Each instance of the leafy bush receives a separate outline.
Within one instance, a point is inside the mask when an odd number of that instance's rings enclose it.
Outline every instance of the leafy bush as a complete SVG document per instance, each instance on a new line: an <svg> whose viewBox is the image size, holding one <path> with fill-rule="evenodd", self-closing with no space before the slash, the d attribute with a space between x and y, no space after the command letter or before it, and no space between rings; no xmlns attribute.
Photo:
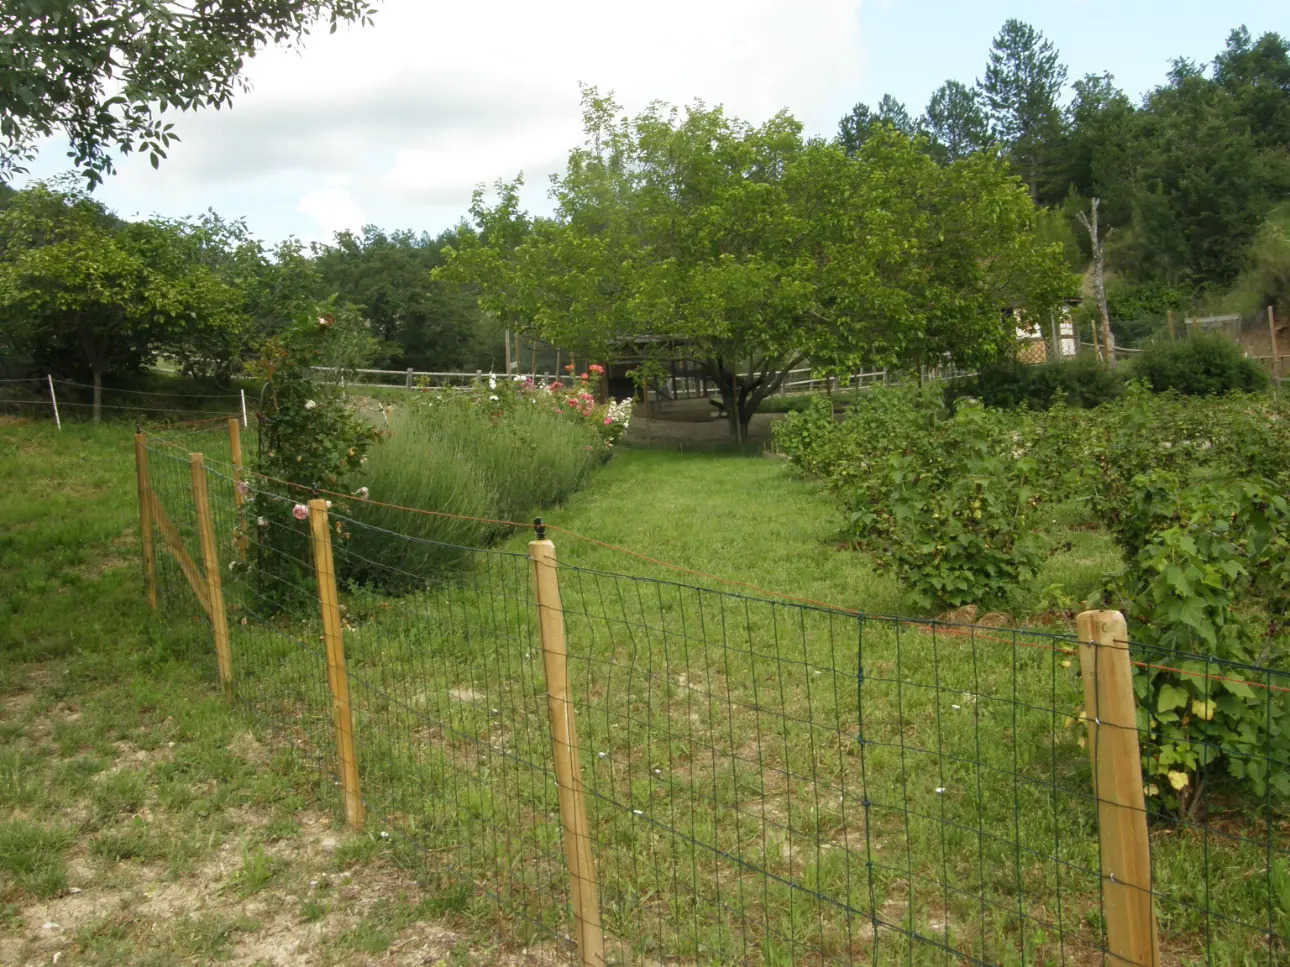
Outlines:
<svg viewBox="0 0 1290 967"><path fill-rule="evenodd" d="M972 397L991 407L1012 408L1047 409L1057 398L1064 398L1070 405L1086 408L1094 407L1115 398L1122 389L1122 380L1092 357L1081 357L1071 360L1054 361L1039 365L1027 365L1015 360L1007 360L984 367L971 380L956 380L946 385L945 404L952 408L960 397Z"/></svg>
<svg viewBox="0 0 1290 967"><path fill-rule="evenodd" d="M895 568L912 603L922 611L975 603L988 607L1004 604L1019 582L1032 575L1040 559L1041 545L1027 527L1027 516L1039 500L1032 487L1038 465L1028 451L1028 440L1008 414L964 402L948 420L935 393L903 390L874 391L862 397L842 424L835 423L826 403L790 417L775 428L775 441L805 473L823 477L842 502L847 517L846 532L856 545L872 552L879 565Z"/></svg>
<svg viewBox="0 0 1290 967"><path fill-rule="evenodd" d="M585 416L586 401L579 399L579 409L558 403L559 389L539 406L536 395L494 380L470 393L429 393L394 411L392 435L372 456L366 468L366 498L351 505L357 525L341 563L343 577L397 591L423 584L444 568L461 561L471 548L486 547L510 528L463 517L525 521L533 511L554 507L580 488L609 451L605 419ZM385 503L460 516L419 515L380 506Z"/></svg>
<svg viewBox="0 0 1290 967"><path fill-rule="evenodd" d="M1132 363L1132 375L1143 380L1156 392L1171 390L1184 395L1197 396L1217 395L1235 391L1250 392L1266 388L1269 376L1258 363L1245 357L1239 345L1218 333L1202 333L1178 342L1158 341L1150 343Z"/></svg>
<svg viewBox="0 0 1290 967"><path fill-rule="evenodd" d="M247 503L246 525L257 528L260 550L256 573L264 577L264 596L285 603L284 591L306 585L310 570L309 526L306 503L308 491L287 483L332 491L345 490L366 461L368 450L380 434L357 416L338 383L316 383L313 368L324 359L335 361L334 343L350 340L357 319L309 312L280 335L268 339L247 369L264 384L257 416L260 439L257 458L250 468L254 487ZM342 541L348 535L340 528L336 533Z"/></svg>
<svg viewBox="0 0 1290 967"><path fill-rule="evenodd" d="M1267 480L1237 480L1196 485L1175 474L1157 472L1136 478L1139 496L1136 516L1146 521L1146 535L1116 589L1125 597L1134 640L1146 646L1144 668L1134 679L1140 727L1152 740L1143 764L1149 779L1148 792L1182 814L1192 815L1202 801L1202 790L1222 776L1262 799L1271 789L1281 801L1290 796L1290 702L1283 691L1250 687L1241 665L1282 666L1290 651L1285 622L1290 609L1290 505L1278 486Z"/></svg>

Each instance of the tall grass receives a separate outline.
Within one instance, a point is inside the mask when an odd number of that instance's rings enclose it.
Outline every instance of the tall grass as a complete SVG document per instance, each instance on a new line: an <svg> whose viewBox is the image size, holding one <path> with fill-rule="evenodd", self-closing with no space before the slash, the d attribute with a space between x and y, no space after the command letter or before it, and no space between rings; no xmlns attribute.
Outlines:
<svg viewBox="0 0 1290 967"><path fill-rule="evenodd" d="M372 503L357 501L351 507L352 521L341 525L349 531L346 578L389 586L392 581L406 587L427 583L438 570L458 562L463 548L485 547L511 530L505 526L466 517L518 522L562 502L581 487L606 453L597 431L540 408L519 406L498 418L469 401L441 397L430 403L417 403L394 410L392 436L370 454L364 480ZM378 505L385 503L458 516L414 515ZM404 576L395 581L391 568ZM393 538L390 531L413 540Z"/></svg>

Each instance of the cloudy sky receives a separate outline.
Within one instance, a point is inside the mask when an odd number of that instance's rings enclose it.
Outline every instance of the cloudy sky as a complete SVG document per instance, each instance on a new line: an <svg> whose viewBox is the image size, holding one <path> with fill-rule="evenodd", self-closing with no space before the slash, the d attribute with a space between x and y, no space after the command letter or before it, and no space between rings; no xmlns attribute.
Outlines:
<svg viewBox="0 0 1290 967"><path fill-rule="evenodd" d="M249 66L253 90L238 96L232 109L182 116L175 121L182 140L157 172L142 157L125 159L98 195L121 215L185 215L211 207L228 216L245 216L254 232L271 241L289 236L326 241L334 231L368 224L437 232L462 218L475 185L524 172L530 209L544 210L547 179L580 138L578 82L613 90L630 111L656 98L683 104L698 97L754 122L788 107L812 133L833 134L839 118L858 100L873 103L890 91L917 113L946 77L970 82L981 74L991 39L1007 16L1026 19L1055 41L1073 77L1107 69L1135 97L1161 81L1172 56L1210 60L1232 27L1244 22L1254 33L1285 28L1282 0L1213 2L1194 0L1049 0L1027 3L999 0L654 0L648 4L582 0L440 2L436 0L384 0L374 27L313 36L302 52L266 51ZM42 152L32 174L46 177L66 168L63 146L52 141Z"/></svg>

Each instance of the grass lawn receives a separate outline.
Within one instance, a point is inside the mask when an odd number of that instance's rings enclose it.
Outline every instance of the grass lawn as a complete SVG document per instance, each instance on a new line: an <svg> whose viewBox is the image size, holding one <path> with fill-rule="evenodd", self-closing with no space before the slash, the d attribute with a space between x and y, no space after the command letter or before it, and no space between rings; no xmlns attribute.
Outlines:
<svg viewBox="0 0 1290 967"><path fill-rule="evenodd" d="M900 612L900 588L856 554L836 547L833 503L775 459L623 450L568 504L543 514L550 524L699 571L865 612L867 616L714 590L712 582L555 531L592 836L611 960L658 963L1097 963L1101 908L1077 666L1040 635L947 628L873 617ZM3 881L18 962L59 949L111 963L90 941L42 934L45 912L96 891L131 910L125 926L102 920L103 943L148 943L158 963L236 955L288 921L336 963L370 948L401 950L434 935L475 942L501 935L514 956L551 956L570 932L559 818L550 772L545 687L523 534L470 560L432 588L396 599L358 585L344 589L347 661L369 836L346 838L317 818L333 802L325 669L315 618L272 613L253 554L225 577L240 712L225 709L210 682L210 634L177 568L161 555L162 624L147 624L135 565L133 483L127 431L106 429L71 435L9 424L3 427L10 500L0 511L0 593L16 617L0 634L5 706L17 788L46 798L4 805L3 821L26 847ZM1152 850L1167 963L1223 963L1276 961L1257 931L1288 929L1268 878L1262 826L1214 806L1210 829L1157 826ZM1055 527L1064 546L1041 581L1078 598L1113 561L1103 536L1080 528L1079 508L1064 508ZM207 929L150 916L147 893L173 880L218 898ZM181 534L193 529L183 498L186 463L152 454L157 489ZM374 856L349 872L374 879L373 894L315 896L321 869L333 883L336 853ZM137 857L95 859L94 842L141 829L157 839ZM212 476L217 533L230 553L235 522L228 482ZM58 722L79 711L84 745L57 746ZM339 840L330 854L311 844L321 834ZM102 567L115 539L119 567Z"/></svg>

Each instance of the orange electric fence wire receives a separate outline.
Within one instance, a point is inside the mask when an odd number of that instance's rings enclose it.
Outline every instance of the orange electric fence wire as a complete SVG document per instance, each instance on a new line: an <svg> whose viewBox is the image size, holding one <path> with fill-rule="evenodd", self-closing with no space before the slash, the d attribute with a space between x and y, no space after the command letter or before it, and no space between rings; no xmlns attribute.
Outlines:
<svg viewBox="0 0 1290 967"><path fill-rule="evenodd" d="M572 538L664 568L725 585L741 587L771 598L823 608L859 617L864 612L830 603L765 588L749 582L728 578L658 559L637 551L587 536L559 525L543 523L546 530L562 533ZM255 472L257 478L302 491L414 514L524 529L532 527L532 523L457 514L403 506L309 486ZM1025 647L1046 649L1068 656L1078 656L1078 648L1058 645L1051 641L1037 641L981 634L977 626L932 622L911 621L912 626L928 632L938 631L942 634ZM1290 688L1224 676L1191 671L1161 664L1135 660L1130 663L1145 670L1153 669L1218 682L1223 682L1290 694ZM180 445L153 435L144 429L152 439L180 450L187 450Z"/></svg>

